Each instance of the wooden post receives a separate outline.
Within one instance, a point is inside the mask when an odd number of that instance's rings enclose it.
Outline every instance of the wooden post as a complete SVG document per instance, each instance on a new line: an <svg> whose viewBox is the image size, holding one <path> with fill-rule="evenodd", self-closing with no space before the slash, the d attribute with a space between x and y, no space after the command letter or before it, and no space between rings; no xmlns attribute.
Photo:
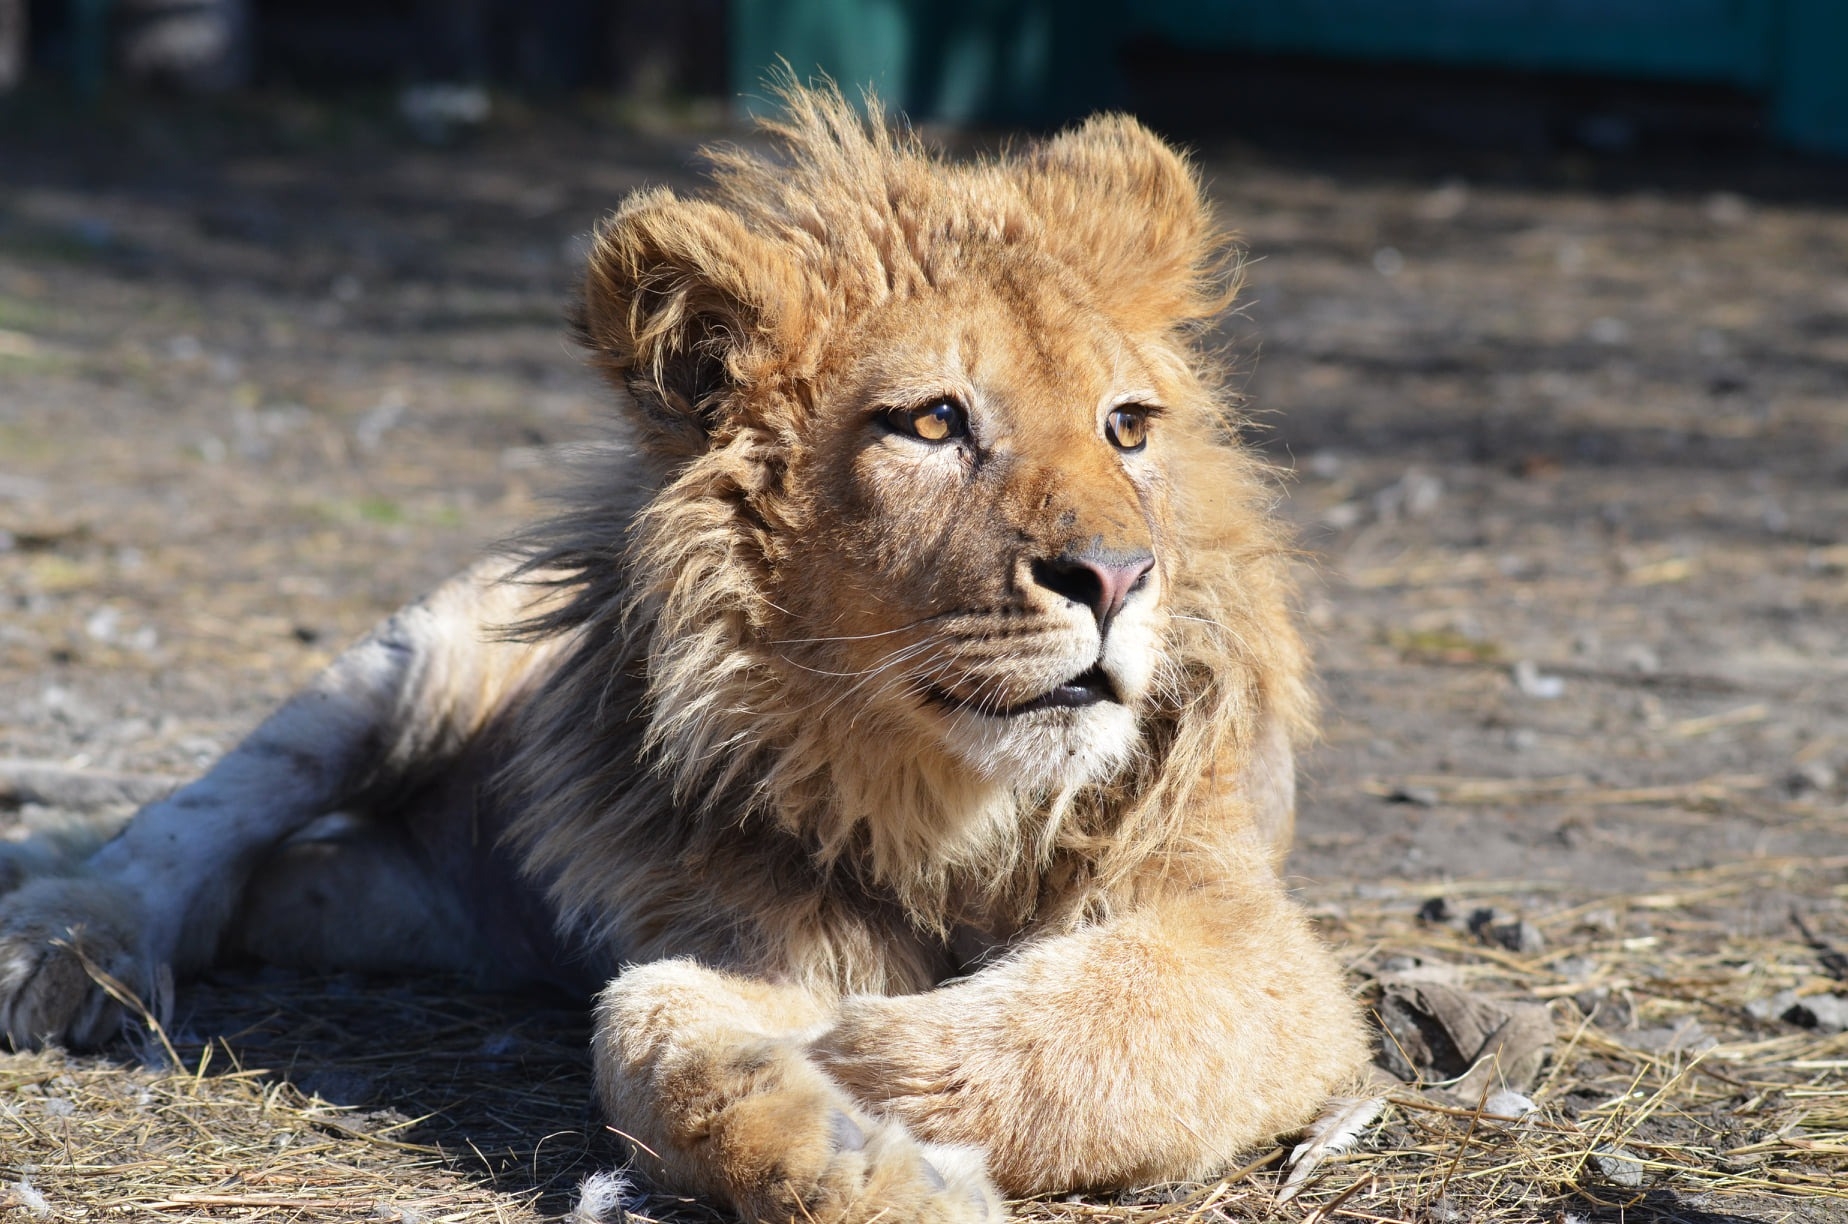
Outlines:
<svg viewBox="0 0 1848 1224"><path fill-rule="evenodd" d="M5 93L19 86L25 77L28 49L27 0L0 0L0 93Z"/></svg>

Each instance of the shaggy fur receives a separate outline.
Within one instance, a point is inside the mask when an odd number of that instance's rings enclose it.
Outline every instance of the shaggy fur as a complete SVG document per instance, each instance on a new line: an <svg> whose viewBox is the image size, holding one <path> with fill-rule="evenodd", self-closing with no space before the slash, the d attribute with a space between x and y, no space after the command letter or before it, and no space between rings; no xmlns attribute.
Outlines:
<svg viewBox="0 0 1848 1224"><path fill-rule="evenodd" d="M639 192L601 227L585 281L579 331L621 402L620 438L592 455L561 517L380 629L193 786L148 809L72 878L38 881L0 904L0 1020L14 1041L96 1038L102 1011L47 932L74 932L92 960L131 982L235 949L291 963L473 966L492 978L601 983L595 1056L601 1102L653 1176L768 1220L983 1220L999 1213L997 1196L1204 1176L1254 1142L1301 1125L1363 1060L1365 1043L1339 973L1275 878L1291 830L1293 748L1312 718L1268 474L1246 451L1198 333L1233 297L1236 264L1186 162L1131 120L1111 116L991 161L951 165L827 93L790 89L775 156L721 151L703 198ZM952 422L943 437L917 432L919 412Z"/></svg>

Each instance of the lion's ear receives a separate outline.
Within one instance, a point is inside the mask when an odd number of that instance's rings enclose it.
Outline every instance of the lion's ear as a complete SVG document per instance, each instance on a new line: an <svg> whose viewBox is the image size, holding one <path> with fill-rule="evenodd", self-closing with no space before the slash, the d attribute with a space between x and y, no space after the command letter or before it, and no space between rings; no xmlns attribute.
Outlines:
<svg viewBox="0 0 1848 1224"><path fill-rule="evenodd" d="M796 313L795 295L804 283L782 249L747 226L734 212L710 202L682 200L664 189L637 194L599 228L589 260L578 321L579 332L602 372L632 399L655 444L677 453L701 450L746 383L776 358L778 323Z"/></svg>
<svg viewBox="0 0 1848 1224"><path fill-rule="evenodd" d="M1192 165L1158 137L1126 115L1098 115L1040 145L1027 154L1025 188L1056 254L1091 280L1105 305L1133 325L1162 327L1212 316L1227 307L1236 290L1230 237L1218 227Z"/></svg>

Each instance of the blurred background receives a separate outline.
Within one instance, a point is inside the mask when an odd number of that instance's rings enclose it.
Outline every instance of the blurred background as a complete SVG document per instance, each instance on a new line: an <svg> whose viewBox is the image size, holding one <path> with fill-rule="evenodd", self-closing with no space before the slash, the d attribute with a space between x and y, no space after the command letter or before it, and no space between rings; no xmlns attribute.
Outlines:
<svg viewBox="0 0 1848 1224"><path fill-rule="evenodd" d="M1833 0L676 0L0 0L0 92L49 78L90 96L121 84L156 84L197 92L261 88L413 87L404 104L414 123L467 123L482 110L478 88L491 85L550 95L596 89L648 100L699 99L751 109L767 72L785 61L802 77L819 70L848 85L870 84L916 120L983 125L1056 123L1104 106L1123 106L1195 127L1364 129L1533 149L1563 142L1611 152L1701 128L1807 150L1848 152L1848 7Z"/></svg>

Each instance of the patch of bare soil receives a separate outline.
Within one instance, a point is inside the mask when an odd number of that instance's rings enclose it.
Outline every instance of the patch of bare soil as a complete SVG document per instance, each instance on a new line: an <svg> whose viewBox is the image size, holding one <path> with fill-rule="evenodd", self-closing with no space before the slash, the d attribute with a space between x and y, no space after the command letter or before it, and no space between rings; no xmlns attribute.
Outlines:
<svg viewBox="0 0 1848 1224"><path fill-rule="evenodd" d="M1251 1153L1240 1175L1209 1185L1022 1207L1028 1218L1070 1220L1832 1220L1848 1215L1848 536L1848 214L1800 193L1757 199L1716 171L1682 167L1674 189L1452 177L1333 155L1312 163L1208 149L1215 191L1251 246L1249 306L1227 326L1264 443L1291 472L1282 508L1300 524L1329 722L1308 767L1295 880L1388 1020L1381 1063L1401 1073L1352 1154L1330 1156L1283 1200L1285 1152ZM564 339L563 309L591 222L635 185L687 181L697 133L622 129L588 115L506 113L466 147L420 148L359 111L291 100L237 110L14 114L0 142L0 757L95 775L192 774L372 622L535 514L561 448L591 433L602 395ZM0 1217L520 1219L566 1210L578 1180L618 1158L589 1109L583 1016L568 1001L476 996L455 983L315 979L250 969L184 987L165 1030L98 1056L0 1055ZM0 787L0 830L44 820L41 791ZM1539 1014L1553 1037L1537 1056L1494 1025ZM1521 1065L1446 1087L1486 1047ZM704 1218L695 1206L632 1198L638 1214Z"/></svg>

